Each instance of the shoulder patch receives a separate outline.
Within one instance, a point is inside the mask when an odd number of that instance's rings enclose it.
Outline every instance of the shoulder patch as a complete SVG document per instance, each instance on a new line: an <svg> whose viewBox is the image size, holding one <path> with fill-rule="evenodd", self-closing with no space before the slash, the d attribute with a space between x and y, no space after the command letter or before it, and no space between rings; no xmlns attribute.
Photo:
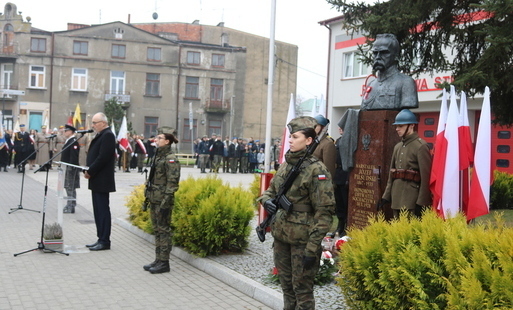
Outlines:
<svg viewBox="0 0 513 310"><path fill-rule="evenodd" d="M326 180L327 176L326 178L326 175L322 174L323 175L318 175L318 180Z"/></svg>
<svg viewBox="0 0 513 310"><path fill-rule="evenodd" d="M168 162L171 163L175 163L175 160L173 159L169 159Z"/></svg>

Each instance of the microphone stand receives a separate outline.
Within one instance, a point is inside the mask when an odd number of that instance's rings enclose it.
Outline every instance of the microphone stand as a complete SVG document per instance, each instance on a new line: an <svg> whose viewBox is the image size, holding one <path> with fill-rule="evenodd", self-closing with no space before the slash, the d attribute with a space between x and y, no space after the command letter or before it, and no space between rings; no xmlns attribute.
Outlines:
<svg viewBox="0 0 513 310"><path fill-rule="evenodd" d="M44 145L43 143L41 146L36 149L29 155L19 163L17 167L20 168L21 166L22 174L22 180L20 196L20 200L19 204L16 208L12 208L10 209L11 211L7 213L10 214L20 210L24 210L29 211L40 213L40 211L36 210L29 209L23 208L22 204L23 194L24 185L25 171L25 167L24 167L29 158L40 150ZM54 137L49 137L50 140Z"/></svg>
<svg viewBox="0 0 513 310"><path fill-rule="evenodd" d="M42 215L42 220L41 231L40 242L36 243L39 245L35 248L31 249L18 253L14 254L15 257L19 255L38 250L44 250L57 253L63 254L69 257L69 253L61 252L63 251L58 251L45 247L44 240L45 217L46 215L46 207L48 188L48 179L49 169L46 169L46 178L44 190L43 210ZM66 146L59 152L51 158L44 164L33 172L36 173L42 169L47 165L52 162L52 160L61 154L65 150L69 148L73 144L71 143ZM81 139L84 135L84 133L80 133L82 134L77 140L77 141Z"/></svg>

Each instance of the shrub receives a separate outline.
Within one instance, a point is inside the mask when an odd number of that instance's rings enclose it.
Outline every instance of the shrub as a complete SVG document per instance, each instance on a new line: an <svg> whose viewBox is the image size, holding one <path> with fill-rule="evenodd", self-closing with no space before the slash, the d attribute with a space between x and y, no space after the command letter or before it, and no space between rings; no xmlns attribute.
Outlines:
<svg viewBox="0 0 513 310"><path fill-rule="evenodd" d="M134 189L130 195L126 199L126 206L128 207L129 217L129 221L134 225L141 229L147 233L153 234L153 229L150 217L149 210L145 211L142 210L142 206L145 199L144 194L145 185L134 186Z"/></svg>
<svg viewBox="0 0 513 310"><path fill-rule="evenodd" d="M191 253L201 257L209 255L217 255L224 251L243 251L247 246L250 232L249 221L254 217L253 198L251 194L240 187L231 188L216 177L208 177L200 179L189 178L180 182L180 187L175 196L175 205L172 218L173 234L173 240L174 244L182 246Z"/></svg>
<svg viewBox="0 0 513 310"><path fill-rule="evenodd" d="M363 229L350 229L349 234L352 238L350 242L346 243L340 255L340 275L337 279L350 309L511 309L513 305L513 280L511 276L513 269L512 251L513 245L513 229L504 227L498 216L498 227L489 223L483 225L467 226L465 218L461 215L445 221L437 217L434 212L427 211L421 219L409 219L405 216L398 220L387 222L381 217L370 220L370 225Z"/></svg>
<svg viewBox="0 0 513 310"><path fill-rule="evenodd" d="M494 179L493 185L491 186L490 201L490 209L513 209L513 175L495 170L493 175Z"/></svg>

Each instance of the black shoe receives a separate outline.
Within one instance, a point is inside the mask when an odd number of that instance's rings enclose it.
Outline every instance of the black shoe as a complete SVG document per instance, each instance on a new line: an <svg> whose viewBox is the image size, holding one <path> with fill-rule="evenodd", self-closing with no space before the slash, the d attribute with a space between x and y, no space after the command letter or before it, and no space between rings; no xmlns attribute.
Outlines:
<svg viewBox="0 0 513 310"><path fill-rule="evenodd" d="M158 263L154 266L149 269L149 272L153 274L163 273L168 272L170 272L169 260L165 261L158 261Z"/></svg>
<svg viewBox="0 0 513 310"><path fill-rule="evenodd" d="M71 206L67 206L63 209L63 213L75 213L75 206L69 205Z"/></svg>
<svg viewBox="0 0 513 310"><path fill-rule="evenodd" d="M97 246L99 243L97 240L95 243L91 244L88 244L85 246L89 248Z"/></svg>
<svg viewBox="0 0 513 310"><path fill-rule="evenodd" d="M156 259L155 261L149 264L143 266L143 268L144 270L148 271L153 267L160 261Z"/></svg>
<svg viewBox="0 0 513 310"><path fill-rule="evenodd" d="M95 251L108 250L110 249L110 245L106 244L98 243L96 246L92 247L89 248L90 251Z"/></svg>

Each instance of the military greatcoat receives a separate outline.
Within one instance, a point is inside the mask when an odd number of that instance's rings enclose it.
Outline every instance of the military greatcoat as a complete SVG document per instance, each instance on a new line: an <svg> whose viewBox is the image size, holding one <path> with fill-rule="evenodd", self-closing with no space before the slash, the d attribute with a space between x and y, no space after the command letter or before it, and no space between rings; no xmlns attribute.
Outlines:
<svg viewBox="0 0 513 310"><path fill-rule="evenodd" d="M387 185L382 198L391 201L391 208L396 210L401 209L415 209L415 205L424 206L429 206L432 202L429 187L431 164L432 161L428 145L423 139L419 138L418 133L413 133L401 139L403 140L394 146L390 169L401 169L418 171L420 174L420 182L397 178L395 180L390 172Z"/></svg>

